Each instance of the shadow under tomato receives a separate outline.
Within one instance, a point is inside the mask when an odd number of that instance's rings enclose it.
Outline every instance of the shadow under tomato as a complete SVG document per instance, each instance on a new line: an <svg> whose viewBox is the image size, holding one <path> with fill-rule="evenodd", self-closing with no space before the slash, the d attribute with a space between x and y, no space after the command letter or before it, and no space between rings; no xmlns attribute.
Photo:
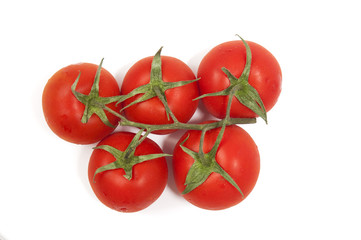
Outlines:
<svg viewBox="0 0 361 240"><path fill-rule="evenodd" d="M2 236L0 232L0 240L6 240L4 236L3 238L3 234Z"/></svg>

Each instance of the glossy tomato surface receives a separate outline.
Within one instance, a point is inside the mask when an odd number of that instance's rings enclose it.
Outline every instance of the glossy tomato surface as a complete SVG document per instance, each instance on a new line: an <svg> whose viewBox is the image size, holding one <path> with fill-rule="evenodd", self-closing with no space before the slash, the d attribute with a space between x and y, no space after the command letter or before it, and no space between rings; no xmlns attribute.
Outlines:
<svg viewBox="0 0 361 240"><path fill-rule="evenodd" d="M80 63L67 66L61 69L52 76L48 81L43 91L42 102L43 110L45 118L51 130L61 138L67 141L78 144L91 144L99 141L107 135L111 133L114 129L104 124L99 117L94 114L85 125L81 120L85 108L84 104L78 101L71 91L71 87L81 72L80 78L75 90L83 94L89 94L95 77L98 66L94 64L86 63ZM100 76L99 89L99 96L106 97L115 96L120 94L119 86L115 78L106 70L102 68ZM110 123L116 126L119 120L117 117L105 111ZM106 105L114 110L120 111L120 106L116 107L114 103Z"/></svg>
<svg viewBox="0 0 361 240"><path fill-rule="evenodd" d="M165 95L171 110L180 122L188 122L191 118L196 110L199 102L192 100L199 96L198 86L196 82L195 82L182 86L166 90ZM164 124L173 123L172 119L168 120L164 106L158 98L155 97L145 101L134 105L128 108L124 111L126 117L130 120L142 123L151 124ZM129 93L134 89L150 82L150 74L153 57L148 57L138 61L129 69L124 78L121 89L121 93L124 95ZM193 72L185 63L178 59L167 56L161 56L162 66L162 76L164 82L174 82L197 79L196 78ZM124 102L123 106L125 106L141 96L140 94ZM163 134L172 132L172 130L168 131L158 131L153 133Z"/></svg>
<svg viewBox="0 0 361 240"><path fill-rule="evenodd" d="M244 198L239 191L218 173L213 173L200 185L189 193L182 195L186 200L198 207L210 210L219 210L231 207L239 203L250 194L257 181L260 169L260 158L257 146L253 140L247 132L236 125L226 127L216 155L216 162L227 172L240 188L244 195ZM189 137L183 145L193 151L198 152L200 139L202 131L190 130L183 135L175 147L173 155L173 167L175 182L180 193L184 191L185 187L184 183L188 172L195 160L183 151L179 145L188 135ZM209 152L213 146L220 131L220 127L206 132L203 149L205 153Z"/></svg>
<svg viewBox="0 0 361 240"><path fill-rule="evenodd" d="M229 85L229 80L226 75L222 70L223 67L227 68L238 79L241 75L246 62L246 49L241 39L220 44L209 51L202 60L199 66L198 71L200 94L204 94L216 92L226 89ZM252 53L252 59L249 80L250 85L254 87L258 92L267 111L269 111L276 103L281 92L282 76L280 65L276 59L267 49L256 43L247 41ZM225 118L228 99L228 96L204 97L203 102L207 110L213 115L218 118ZM235 98L233 97L230 116L240 118L247 118L258 117L255 113L243 105Z"/></svg>
<svg viewBox="0 0 361 240"><path fill-rule="evenodd" d="M132 178L129 180L124 177L125 171L122 169L109 170L96 174L93 180L95 171L99 168L115 161L113 155L106 151L101 149L95 149L91 156L88 169L89 182L95 194L100 201L107 206L112 209L123 212L135 212L146 208L159 198L163 191L167 183L168 173L166 159L162 157L150 160L134 165L132 172ZM127 132L118 132L110 135L101 141L98 145L109 145L121 151L125 151L135 134ZM145 155L150 154L163 153L159 146L153 141L147 138L135 149L135 156Z"/></svg>

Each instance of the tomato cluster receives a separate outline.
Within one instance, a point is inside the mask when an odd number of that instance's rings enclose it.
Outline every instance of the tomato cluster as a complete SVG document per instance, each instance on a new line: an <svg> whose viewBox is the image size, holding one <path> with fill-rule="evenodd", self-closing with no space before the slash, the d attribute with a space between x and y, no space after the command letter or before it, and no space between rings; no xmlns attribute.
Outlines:
<svg viewBox="0 0 361 240"><path fill-rule="evenodd" d="M179 191L187 201L200 208L216 210L228 208L237 204L247 197L256 184L260 168L260 158L258 149L251 136L238 124L253 123L258 116L267 121L267 113L275 104L281 91L282 76L280 67L274 56L263 47L253 42L246 41L242 39L223 43L215 47L204 57L199 66L197 77L186 64L177 58L161 55L161 49L152 57L147 57L136 62L125 75L120 89L115 79L106 69L102 68L103 59L99 66L87 63L74 64L61 69L51 77L44 88L42 101L44 116L51 130L62 139L77 144L85 144L98 143L94 149L89 162L88 170L89 182L97 198L108 207L121 212L134 212L144 209L156 201L166 187L168 172L166 157L171 156L173 160L172 169L176 185ZM172 155L163 152L157 144L148 137L150 133L157 134L168 134L181 129L187 130L175 146ZM194 124L188 123L198 107L198 100L202 100L207 110L219 120ZM132 126L139 129L137 133L122 131L112 132L119 126Z"/></svg>

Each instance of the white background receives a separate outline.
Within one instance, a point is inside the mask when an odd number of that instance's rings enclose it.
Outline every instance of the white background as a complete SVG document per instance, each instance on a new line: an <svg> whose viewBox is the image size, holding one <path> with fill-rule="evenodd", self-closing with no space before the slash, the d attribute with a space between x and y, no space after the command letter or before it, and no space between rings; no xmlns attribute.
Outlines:
<svg viewBox="0 0 361 240"><path fill-rule="evenodd" d="M196 239L361 239L361 189L360 118L361 42L360 29L361 17L357 1L196 1L75 1L1 1L0 6L0 86L1 120L0 195L0 239L12 240L35 239ZM84 62L98 63L105 57L103 67L110 71L120 83L128 68L139 59L155 54L159 47L164 46L162 54L176 57L187 63L196 73L197 65L206 52L219 43L236 39L235 34L264 46L279 60L283 73L283 89L277 105L268 113L269 125L259 120L257 124L244 126L258 144L261 156L261 170L259 180L252 194L239 205L224 211L208 211L197 208L185 201L175 190L171 173L168 185L162 196L146 210L137 213L125 214L108 209L95 198L87 180L87 163L94 145L78 146L65 142L54 135L47 126L42 113L41 98L43 88L49 78L59 69L73 63ZM150 136L170 153L180 134L174 134L165 138Z"/></svg>

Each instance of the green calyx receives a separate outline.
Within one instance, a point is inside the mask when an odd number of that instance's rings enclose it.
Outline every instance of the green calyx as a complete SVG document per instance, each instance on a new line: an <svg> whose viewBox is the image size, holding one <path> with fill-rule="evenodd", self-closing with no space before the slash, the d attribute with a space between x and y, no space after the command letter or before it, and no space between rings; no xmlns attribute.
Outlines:
<svg viewBox="0 0 361 240"><path fill-rule="evenodd" d="M216 155L226 127L231 120L230 115L230 111L232 99L234 95L238 88L234 88L230 90L226 113L226 117L221 121L222 123L221 129L214 144L212 148L208 153L204 153L203 148L204 141L206 132L209 130L215 128L203 128L201 135L199 148L198 152L193 151L183 146L183 145L187 140L189 136L180 144L180 146L184 152L191 156L195 160L189 171L186 177L185 183L186 187L182 194L189 193L204 182L209 177L211 173L218 173L227 181L239 191L244 199L244 194L240 188L228 173L217 163L216 159Z"/></svg>
<svg viewBox="0 0 361 240"><path fill-rule="evenodd" d="M121 168L124 169L125 173L124 177L128 180L132 180L132 172L133 166L139 163L143 162L162 157L170 156L172 155L161 153L163 154L152 154L137 156L134 155L137 146L147 137L148 133L141 137L143 130L142 128L134 137L128 146L125 151L121 151L111 146L107 145L101 145L94 148L95 149L101 149L106 151L112 154L116 160L111 163L101 167L96 170L93 177L94 182L96 175L102 172Z"/></svg>
<svg viewBox="0 0 361 240"><path fill-rule="evenodd" d="M168 120L172 118L174 122L178 122L178 121L170 109L168 105L167 100L165 95L165 91L172 88L180 87L193 82L198 81L198 79L191 80L187 80L175 82L164 82L162 75L162 69L161 56L162 46L158 51L153 58L151 68L150 78L150 82L135 89L128 94L121 96L118 102L119 103L134 96L139 94L143 94L143 95L126 106L120 111L122 111L127 108L133 105L150 99L156 97L162 102L165 108Z"/></svg>
<svg viewBox="0 0 361 240"><path fill-rule="evenodd" d="M118 101L119 96L109 97L99 97L99 86L100 76L103 60L103 58L97 70L91 90L88 95L83 94L76 91L76 87L79 81L81 74L81 72L71 87L71 90L76 99L85 105L85 109L82 116L81 121L83 123L87 123L90 118L93 114L97 115L102 121L106 125L110 127L115 128L110 122L107 117L104 110L107 104Z"/></svg>
<svg viewBox="0 0 361 240"><path fill-rule="evenodd" d="M206 181L209 176L213 173L218 173L238 190L243 198L244 195L240 188L227 172L217 163L216 158L216 154L218 149L225 130L225 124L221 129L221 130L217 137L216 141L211 150L207 153L203 153L203 145L205 133L207 131L202 131L199 150L198 152L193 151L183 146L183 145L187 140L189 136L180 144L180 146L184 152L191 156L195 160L191 167L186 177L185 183L186 187L182 193L182 194L186 194L190 192Z"/></svg>
<svg viewBox="0 0 361 240"><path fill-rule="evenodd" d="M250 109L263 119L267 124L267 114L263 103L256 89L251 86L248 81L251 67L252 58L252 54L248 44L244 39L237 35L242 41L246 48L246 63L242 73L240 77L236 78L229 70L223 67L222 70L227 76L230 81L229 87L221 91L202 95L196 99L200 99L205 97L220 96L225 96L229 95L232 90L236 89L234 96L239 102Z"/></svg>

